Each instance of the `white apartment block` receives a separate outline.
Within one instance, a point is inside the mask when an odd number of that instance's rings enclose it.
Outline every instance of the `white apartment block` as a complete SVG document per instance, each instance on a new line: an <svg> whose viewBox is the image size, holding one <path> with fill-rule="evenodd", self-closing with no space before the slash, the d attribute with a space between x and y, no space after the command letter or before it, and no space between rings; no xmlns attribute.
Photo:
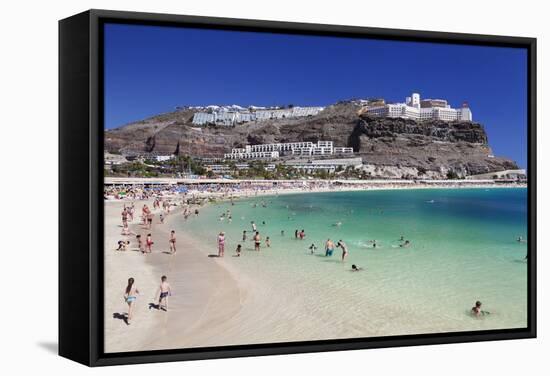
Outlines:
<svg viewBox="0 0 550 376"><path fill-rule="evenodd" d="M271 152L261 152L243 151L243 149L233 149L231 153L224 154L224 159L235 160L248 160L253 159L251 160L266 159L279 159L279 152L275 151Z"/></svg>
<svg viewBox="0 0 550 376"><path fill-rule="evenodd" d="M450 107L446 100L440 99L429 99L421 100L420 94L414 92L411 96L406 98L405 103L395 103L391 104L379 103L371 107L367 107L366 113L373 116L410 119L419 121L432 120L455 121L472 121L472 113L466 102L461 108L456 109Z"/></svg>
<svg viewBox="0 0 550 376"><path fill-rule="evenodd" d="M299 156L317 156L340 155L353 155L353 148L349 147L334 147L333 141L318 141L317 143L309 142L276 143L270 144L247 145L243 148L234 148L231 152L224 155L225 159L262 159L269 158L274 159L279 158L280 154L285 154Z"/></svg>
<svg viewBox="0 0 550 376"><path fill-rule="evenodd" d="M213 107L207 112L196 112L193 117L192 123L196 125L201 125L210 124L230 126L253 121L260 121L272 119L277 119L301 117L313 116L322 111L325 107L295 107L283 109L259 109L253 110L228 108L222 107Z"/></svg>
<svg viewBox="0 0 550 376"><path fill-rule="evenodd" d="M323 170L330 172L335 172L339 168L344 168L352 167L356 169L362 166L362 158L348 158L346 159L326 159L305 161L301 160L285 162L285 165L289 166L307 173L312 173L316 171Z"/></svg>

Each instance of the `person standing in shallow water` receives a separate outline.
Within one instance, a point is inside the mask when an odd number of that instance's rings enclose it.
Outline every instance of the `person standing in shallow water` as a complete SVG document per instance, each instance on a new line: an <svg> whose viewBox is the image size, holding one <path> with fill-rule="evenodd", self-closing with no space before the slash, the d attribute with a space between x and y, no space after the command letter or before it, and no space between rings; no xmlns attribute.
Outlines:
<svg viewBox="0 0 550 376"><path fill-rule="evenodd" d="M336 245L342 249L342 259L341 259L343 262L348 254L348 250L346 244L341 240L340 239Z"/></svg>
<svg viewBox="0 0 550 376"><path fill-rule="evenodd" d="M137 294L139 294L139 291L135 285L135 281L134 278L129 278L128 281L127 288L126 286L124 297L125 301L128 305L127 323L129 326L133 317L133 306L137 298Z"/></svg>
<svg viewBox="0 0 550 376"><path fill-rule="evenodd" d="M335 246L332 240L328 238L325 244L325 255L326 257L330 257L334 254L333 253Z"/></svg>
<svg viewBox="0 0 550 376"><path fill-rule="evenodd" d="M259 232L256 232L254 236L254 239L255 251L260 251L261 239Z"/></svg>

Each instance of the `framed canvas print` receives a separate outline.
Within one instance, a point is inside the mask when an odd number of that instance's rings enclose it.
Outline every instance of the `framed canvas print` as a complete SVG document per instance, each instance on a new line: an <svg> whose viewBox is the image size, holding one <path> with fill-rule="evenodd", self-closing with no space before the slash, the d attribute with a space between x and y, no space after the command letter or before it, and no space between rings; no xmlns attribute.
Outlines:
<svg viewBox="0 0 550 376"><path fill-rule="evenodd" d="M90 366L524 338L536 336L535 151L536 40L530 38L463 34L94 10L59 21L60 145L59 354Z"/></svg>

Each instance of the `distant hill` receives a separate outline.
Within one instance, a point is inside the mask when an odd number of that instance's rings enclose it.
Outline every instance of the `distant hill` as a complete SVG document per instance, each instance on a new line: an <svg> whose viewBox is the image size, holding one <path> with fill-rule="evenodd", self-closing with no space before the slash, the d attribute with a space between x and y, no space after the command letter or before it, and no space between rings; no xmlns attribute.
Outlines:
<svg viewBox="0 0 550 376"><path fill-rule="evenodd" d="M478 123L433 121L417 122L413 120L369 117L361 113L361 106L353 102L344 102L329 106L317 115L308 117L277 119L246 123L232 127L216 126L196 127L191 122L196 109L186 109L159 115L105 132L105 149L110 152L121 153L148 153L189 155L203 157L220 157L233 148L253 144L305 141L332 140L336 146L351 146L375 176L399 177L407 174L428 176L433 178L444 177L448 170L452 170L463 176L519 168L514 161L501 157L494 157L483 126Z"/></svg>

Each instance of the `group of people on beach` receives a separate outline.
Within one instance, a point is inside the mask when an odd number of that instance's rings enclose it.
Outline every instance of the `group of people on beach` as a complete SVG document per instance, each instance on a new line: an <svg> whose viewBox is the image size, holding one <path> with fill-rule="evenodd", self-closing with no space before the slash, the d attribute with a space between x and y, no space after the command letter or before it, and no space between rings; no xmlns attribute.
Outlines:
<svg viewBox="0 0 550 376"><path fill-rule="evenodd" d="M128 312L125 320L127 325L130 325L133 318L133 313L134 305L140 292L135 283L135 279L131 276L129 279L123 295L124 300L128 306ZM161 279L160 285L158 289L158 303L156 306L157 310L162 310L166 312L168 309L168 296L172 295L171 285L168 282L167 276L163 275ZM150 305L155 306L154 303Z"/></svg>

